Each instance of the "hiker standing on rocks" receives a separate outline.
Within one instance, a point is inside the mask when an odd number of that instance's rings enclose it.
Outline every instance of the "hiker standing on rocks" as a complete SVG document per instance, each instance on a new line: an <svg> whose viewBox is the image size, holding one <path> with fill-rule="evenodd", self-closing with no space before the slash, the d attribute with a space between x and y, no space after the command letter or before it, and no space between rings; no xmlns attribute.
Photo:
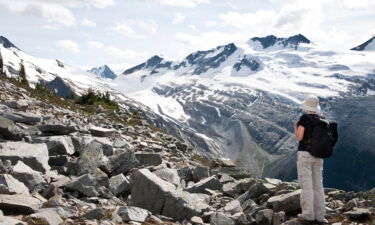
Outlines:
<svg viewBox="0 0 375 225"><path fill-rule="evenodd" d="M302 115L299 120L299 121L294 124L296 137L299 142L297 156L297 165L298 179L301 189L301 194L300 201L302 213L297 216L300 221L323 223L327 223L327 221L324 217L326 212L325 207L325 196L322 181L323 159L312 156L309 151L308 143L313 131L313 124L314 120L318 120L323 117L317 113L320 111L319 100L316 96L308 96L302 104L302 108L307 114Z"/></svg>

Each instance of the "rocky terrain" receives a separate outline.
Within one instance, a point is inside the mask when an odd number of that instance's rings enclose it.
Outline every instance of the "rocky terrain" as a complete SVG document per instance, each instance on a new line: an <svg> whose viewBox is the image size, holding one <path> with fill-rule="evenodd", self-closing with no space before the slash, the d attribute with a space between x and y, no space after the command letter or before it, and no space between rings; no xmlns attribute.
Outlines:
<svg viewBox="0 0 375 225"><path fill-rule="evenodd" d="M232 161L220 158L208 163L194 148L148 123L147 119L123 107L119 111L107 110L100 106L94 107L85 107L57 97L49 97L0 74L0 224L4 225L29 224L33 225L84 224L98 224L102 225L121 224L200 224L223 225L259 225L300 224L295 217L300 210L299 203L300 190L297 182L285 182L272 178L259 179L246 169L236 167ZM375 216L375 189L364 192L347 192L326 187L327 217L331 224L374 224Z"/></svg>

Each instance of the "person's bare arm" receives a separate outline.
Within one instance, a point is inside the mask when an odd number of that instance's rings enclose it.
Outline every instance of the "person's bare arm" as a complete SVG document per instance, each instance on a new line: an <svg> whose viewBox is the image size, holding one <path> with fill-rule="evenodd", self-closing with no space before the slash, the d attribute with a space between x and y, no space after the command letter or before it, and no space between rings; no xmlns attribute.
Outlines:
<svg viewBox="0 0 375 225"><path fill-rule="evenodd" d="M304 133L305 129L303 126L299 125L296 124L298 123L297 121L294 125L295 131L295 136L298 141L301 141L303 138Z"/></svg>

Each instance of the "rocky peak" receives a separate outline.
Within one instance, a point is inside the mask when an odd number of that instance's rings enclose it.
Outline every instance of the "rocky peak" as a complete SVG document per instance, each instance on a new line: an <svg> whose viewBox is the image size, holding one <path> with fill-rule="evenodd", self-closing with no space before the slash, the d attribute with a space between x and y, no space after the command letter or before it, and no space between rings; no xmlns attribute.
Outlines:
<svg viewBox="0 0 375 225"><path fill-rule="evenodd" d="M312 43L306 37L301 34L299 34L286 38L279 38L273 35L269 35L264 37L254 37L250 39L250 41L257 42L259 42L263 48L264 49L274 46L291 47L297 48L300 43L305 43L307 44Z"/></svg>
<svg viewBox="0 0 375 225"><path fill-rule="evenodd" d="M370 50L375 51L375 36L373 37L360 45L351 49L351 50L360 51Z"/></svg>
<svg viewBox="0 0 375 225"><path fill-rule="evenodd" d="M115 73L106 65L104 65L99 67L93 68L90 70L87 71L91 73L92 73L99 76L103 78L107 78L114 79L117 77Z"/></svg>
<svg viewBox="0 0 375 225"><path fill-rule="evenodd" d="M0 36L0 44L2 44L4 48L11 48L20 49L18 48L11 42L5 37L4 36Z"/></svg>

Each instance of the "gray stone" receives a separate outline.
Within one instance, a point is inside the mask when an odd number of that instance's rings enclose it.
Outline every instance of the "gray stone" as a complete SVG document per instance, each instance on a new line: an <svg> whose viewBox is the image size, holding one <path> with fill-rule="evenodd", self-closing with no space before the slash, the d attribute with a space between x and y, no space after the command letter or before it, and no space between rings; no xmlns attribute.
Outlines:
<svg viewBox="0 0 375 225"><path fill-rule="evenodd" d="M202 179L206 178L210 176L209 173L209 168L204 166L198 166L196 167L195 167L192 174L193 176L193 181L196 182L200 181Z"/></svg>
<svg viewBox="0 0 375 225"><path fill-rule="evenodd" d="M235 225L235 223L231 218L224 214L219 212L216 212L212 214L210 218L210 225Z"/></svg>
<svg viewBox="0 0 375 225"><path fill-rule="evenodd" d="M185 152L188 148L188 146L184 143L182 143L178 141L178 142L175 143L176 146L178 150L183 151L181 152Z"/></svg>
<svg viewBox="0 0 375 225"><path fill-rule="evenodd" d="M189 219L193 216L198 216L203 212L201 211L209 206L205 202L205 200L196 195L191 194L183 191L175 190L175 186L172 184L163 180L145 168L134 172L131 178L132 188L131 194L132 198L132 204L135 206L150 210L154 214L159 214L173 218L177 220Z"/></svg>
<svg viewBox="0 0 375 225"><path fill-rule="evenodd" d="M19 100L15 101L16 100L6 102L5 105L6 105L11 108L16 109L24 109L28 107L29 106L27 101L25 100L21 100L23 99Z"/></svg>
<svg viewBox="0 0 375 225"><path fill-rule="evenodd" d="M76 130L74 126L59 124L44 124L42 125L38 125L37 127L43 134L50 135L66 135L71 133L76 132Z"/></svg>
<svg viewBox="0 0 375 225"><path fill-rule="evenodd" d="M128 152L120 151L122 152L116 151L116 154L110 157L108 161L104 164L103 169L105 169L107 173L113 176L123 173L127 173L132 169L138 166L139 165L139 161L137 160L133 151L126 151Z"/></svg>
<svg viewBox="0 0 375 225"><path fill-rule="evenodd" d="M114 176L109 179L109 190L115 195L121 194L122 193L126 191L130 191L130 183L126 177L122 174L121 174Z"/></svg>
<svg viewBox="0 0 375 225"><path fill-rule="evenodd" d="M19 112L8 112L3 114L4 117L15 122L24 123L24 124L33 125L40 123L42 120L42 119L41 115L31 114L33 113Z"/></svg>
<svg viewBox="0 0 375 225"><path fill-rule="evenodd" d="M366 208L359 208L355 207L353 210L343 213L346 215L351 219L355 220L368 218L371 214L371 213L370 209Z"/></svg>
<svg viewBox="0 0 375 225"><path fill-rule="evenodd" d="M224 184L222 189L223 193L224 193L229 196L235 198L237 198L239 196L240 192L237 188L238 187L237 183L231 182L233 183L226 183Z"/></svg>
<svg viewBox="0 0 375 225"><path fill-rule="evenodd" d="M201 220L203 219L197 216L193 216L190 220L193 225L200 225L204 224L203 220Z"/></svg>
<svg viewBox="0 0 375 225"><path fill-rule="evenodd" d="M32 191L37 190L43 187L46 182L42 176L40 172L35 171L21 161L18 161L16 165L14 166L11 174L17 179L25 184L28 188L28 189Z"/></svg>
<svg viewBox="0 0 375 225"><path fill-rule="evenodd" d="M3 160L5 161L0 160L0 173L11 173L12 169L12 165L10 160Z"/></svg>
<svg viewBox="0 0 375 225"><path fill-rule="evenodd" d="M212 171L214 175L215 174L227 174L232 177L236 179L240 179L249 178L253 175L252 174L249 169L244 168L240 167L219 167L217 168L216 168Z"/></svg>
<svg viewBox="0 0 375 225"><path fill-rule="evenodd" d="M40 208L43 202L40 200L36 198L30 196L20 195L9 195L1 194L0 197L0 210L2 210L6 215L13 214L26 215L31 214L37 212Z"/></svg>
<svg viewBox="0 0 375 225"><path fill-rule="evenodd" d="M270 193L274 192L274 191L276 187L272 184L263 182L264 181L257 180L249 189L249 197L253 199L260 197L261 195Z"/></svg>
<svg viewBox="0 0 375 225"><path fill-rule="evenodd" d="M48 150L46 144L31 144L23 142L6 142L4 143L0 143L0 159L5 160L10 160L14 164L19 160L20 160L33 169L44 173L49 171L50 167L48 164Z"/></svg>
<svg viewBox="0 0 375 225"><path fill-rule="evenodd" d="M106 156L112 156L114 151L113 147L113 143L107 138L96 137L95 139L94 137L94 140L102 145L103 154Z"/></svg>
<svg viewBox="0 0 375 225"><path fill-rule="evenodd" d="M222 174L220 178L220 182L223 184L229 183L231 182L235 182L235 179L232 177L226 174Z"/></svg>
<svg viewBox="0 0 375 225"><path fill-rule="evenodd" d="M272 225L279 225L283 223L284 221L285 223L286 217L285 212L281 211L279 212L274 212L272 221Z"/></svg>
<svg viewBox="0 0 375 225"><path fill-rule="evenodd" d="M240 202L238 200L234 200L232 201L227 204L226 205L223 209L224 209L224 212L226 212L232 215L236 214L237 213L242 212L242 208Z"/></svg>
<svg viewBox="0 0 375 225"><path fill-rule="evenodd" d="M22 183L9 174L0 174L0 194L20 194L29 195L29 189Z"/></svg>
<svg viewBox="0 0 375 225"><path fill-rule="evenodd" d="M66 189L67 188L71 190L76 191L82 195L90 197L95 197L99 195L99 193L97 189L98 187L98 183L93 176L89 174L86 174L74 179L66 185Z"/></svg>
<svg viewBox="0 0 375 225"><path fill-rule="evenodd" d="M105 216L107 212L108 211L102 208L96 208L92 210L91 210L83 215L82 217L87 219L90 220L99 220Z"/></svg>
<svg viewBox="0 0 375 225"><path fill-rule="evenodd" d="M160 154L154 153L136 153L135 156L140 163L144 165L155 166L157 166L161 164L162 162L162 158Z"/></svg>
<svg viewBox="0 0 375 225"><path fill-rule="evenodd" d="M47 137L40 137L33 139L33 142L38 143L46 143L49 152L49 156L62 155L71 155L75 153L73 142L71 137L69 136L51 136Z"/></svg>
<svg viewBox="0 0 375 225"><path fill-rule="evenodd" d="M274 196L268 199L267 204L272 207L275 212L284 211L286 214L293 215L297 214L300 209L300 195L301 191L300 189L286 194L275 196Z"/></svg>
<svg viewBox="0 0 375 225"><path fill-rule="evenodd" d="M0 117L0 135L3 138L8 140L21 141L23 136L21 129L16 126L13 121L10 120L1 116Z"/></svg>
<svg viewBox="0 0 375 225"><path fill-rule="evenodd" d="M34 219L39 219L37 220L41 222L40 223L51 225L59 225L63 223L64 222L58 214L54 211L50 209L44 209L42 210L41 210L36 213L30 215L29 218Z"/></svg>
<svg viewBox="0 0 375 225"><path fill-rule="evenodd" d="M193 180L192 169L189 167L184 167L177 170L177 171L180 178L182 179L186 182L192 181Z"/></svg>
<svg viewBox="0 0 375 225"><path fill-rule="evenodd" d="M87 145L86 145L78 160L76 166L77 164L76 172L78 176L86 173L90 170L96 168L101 164L101 160L103 156L103 152L102 145L95 141L91 143Z"/></svg>
<svg viewBox="0 0 375 225"><path fill-rule="evenodd" d="M256 224L259 225L272 225L273 214L273 210L269 209L264 209L266 210L260 210L256 215Z"/></svg>
<svg viewBox="0 0 375 225"><path fill-rule="evenodd" d="M121 217L124 222L134 221L137 222L145 222L145 221L150 214L150 212L149 211L138 207L130 206L122 206L124 207L120 207L117 211L117 214Z"/></svg>
<svg viewBox="0 0 375 225"><path fill-rule="evenodd" d="M108 129L100 127L95 126L91 126L89 129L90 133L94 136L101 137L108 137L112 135L115 131L114 129Z"/></svg>
<svg viewBox="0 0 375 225"><path fill-rule="evenodd" d="M0 224L3 225L26 225L28 224L24 222L13 218L12 217L4 216L0 215Z"/></svg>
<svg viewBox="0 0 375 225"><path fill-rule="evenodd" d="M57 156L51 156L50 155L49 160L48 162L51 167L61 167L65 165L69 160L69 157L65 155L59 155Z"/></svg>
<svg viewBox="0 0 375 225"><path fill-rule="evenodd" d="M166 181L171 183L177 187L175 188L181 188L181 184L179 175L178 174L177 170L168 168L163 168L165 169L162 169L154 171L155 174L162 179Z"/></svg>
<svg viewBox="0 0 375 225"><path fill-rule="evenodd" d="M212 176L201 180L197 183L192 186L185 189L187 191L193 193L203 193L205 189L217 190L221 190L223 185L220 182L216 176Z"/></svg>

